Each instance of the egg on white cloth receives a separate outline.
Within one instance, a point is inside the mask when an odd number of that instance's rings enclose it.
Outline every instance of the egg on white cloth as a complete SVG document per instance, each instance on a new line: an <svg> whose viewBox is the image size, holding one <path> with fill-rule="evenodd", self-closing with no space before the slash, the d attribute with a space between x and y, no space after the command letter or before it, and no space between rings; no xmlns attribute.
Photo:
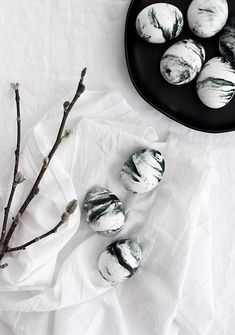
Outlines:
<svg viewBox="0 0 235 335"><path fill-rule="evenodd" d="M141 11L137 17L136 22L136 28L138 33L140 37L147 41L151 43L165 43L165 42L175 38L179 35L182 30L184 22L182 12L175 6L170 4L164 3L156 3L146 7Z"/></svg>
<svg viewBox="0 0 235 335"><path fill-rule="evenodd" d="M119 283L124 281L131 277L135 274L139 267L141 262L142 251L139 245L135 241L128 239L124 239L115 242L109 245L104 252L100 255L98 263L98 269L102 277L106 280L112 283Z"/></svg>
<svg viewBox="0 0 235 335"><path fill-rule="evenodd" d="M84 211L87 222L91 229L99 234L103 236L113 236L120 232L124 225L125 221L125 216L123 206L121 202L115 194L104 188L96 187L89 192L86 197L84 204Z"/></svg>
<svg viewBox="0 0 235 335"><path fill-rule="evenodd" d="M187 16L189 26L192 32L198 36L202 38L208 38L213 36L219 32L224 26L228 18L228 5L226 0L193 0L190 5L188 9Z"/></svg>
<svg viewBox="0 0 235 335"><path fill-rule="evenodd" d="M184 39L174 44L169 48L167 50L162 57L160 64L160 70L162 75L165 80L174 85L182 85L187 83L193 80L200 71L205 60L205 50L203 46L197 42L191 39Z"/></svg>
<svg viewBox="0 0 235 335"><path fill-rule="evenodd" d="M233 66L229 61L222 57L214 57L205 64L203 68L198 77L196 86L198 95L201 101L207 106L214 109L221 108L225 106L230 102L234 95L235 89L235 71Z"/></svg>
<svg viewBox="0 0 235 335"><path fill-rule="evenodd" d="M133 193L144 193L152 190L158 185L161 180L165 170L165 161L163 155L159 151L151 149L144 149L136 152L132 154L124 164L121 173L121 180L125 188L129 191Z"/></svg>

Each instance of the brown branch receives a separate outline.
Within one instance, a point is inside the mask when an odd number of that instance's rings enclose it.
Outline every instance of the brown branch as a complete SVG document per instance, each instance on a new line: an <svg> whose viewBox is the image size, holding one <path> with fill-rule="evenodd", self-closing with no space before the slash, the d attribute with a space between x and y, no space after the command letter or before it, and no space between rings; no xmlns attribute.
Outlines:
<svg viewBox="0 0 235 335"><path fill-rule="evenodd" d="M31 202L35 195L39 193L39 185L49 165L52 158L60 144L63 138L63 134L65 125L69 114L76 102L84 91L85 87L83 83L86 72L86 68L81 71L81 77L75 94L71 102L66 101L64 104L64 111L62 119L56 139L54 144L51 150L46 158L44 158L42 166L38 175L32 187L32 188L24 202L20 208L16 216L13 218L12 223L4 241L3 250L2 254L0 254L0 261L1 261L5 253L8 248L8 245L15 230L20 221L20 218L27 208L30 202Z"/></svg>
<svg viewBox="0 0 235 335"><path fill-rule="evenodd" d="M56 233L59 228L68 220L71 214L73 214L73 213L77 207L77 200L73 200L67 205L66 210L61 216L61 219L57 225L53 228L47 232L27 242L22 245L16 247L8 248L5 250L4 254L11 252L15 252L17 251L24 250L31 245L35 243L36 243L52 234Z"/></svg>
<svg viewBox="0 0 235 335"><path fill-rule="evenodd" d="M14 171L12 185L7 205L4 209L4 216L1 235L0 243L0 247L2 247L4 242L4 238L5 238L8 219L9 214L16 187L16 186L24 180L23 175L18 172L19 162L20 151L21 135L21 124L20 105L20 101L19 88L18 90L19 84L17 83L15 84L11 84L11 87L14 89L15 93L16 108L17 114L17 143L15 153L15 158Z"/></svg>

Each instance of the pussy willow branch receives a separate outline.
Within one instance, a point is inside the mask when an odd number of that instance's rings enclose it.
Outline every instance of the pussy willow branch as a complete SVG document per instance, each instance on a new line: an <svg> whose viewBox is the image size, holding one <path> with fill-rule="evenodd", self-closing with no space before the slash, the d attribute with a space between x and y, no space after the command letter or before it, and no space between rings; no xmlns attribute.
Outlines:
<svg viewBox="0 0 235 335"><path fill-rule="evenodd" d="M26 243L16 247L8 248L5 252L5 254L10 252L14 252L22 250L24 250L31 245L35 243L36 243L52 234L56 233L59 228L67 221L68 221L69 217L75 210L77 206L77 200L72 200L67 206L66 211L61 215L61 219L57 225L53 228L47 232L31 240Z"/></svg>
<svg viewBox="0 0 235 335"><path fill-rule="evenodd" d="M13 218L12 223L4 241L2 254L0 252L0 262L4 255L9 248L8 246L14 232L16 228L20 221L20 218L27 208L29 204L35 196L35 195L39 193L39 185L49 165L52 158L60 144L64 136L63 135L64 129L68 116L74 105L84 91L85 87L83 83L86 72L86 68L81 71L81 77L75 94L71 102L64 102L64 111L62 119L56 139L54 144L52 148L47 157L44 158L42 166L38 175L33 185L31 190L28 195L15 217Z"/></svg>
<svg viewBox="0 0 235 335"><path fill-rule="evenodd" d="M15 93L16 108L17 114L17 143L15 153L15 158L14 171L12 185L7 205L4 209L4 216L1 235L0 243L0 247L2 247L5 239L7 225L9 213L14 195L16 187L19 183L17 182L16 177L18 172L19 162L20 151L21 133L21 124L20 105L20 101L19 88L18 90L19 84L17 83L15 84L11 84L11 87L14 89Z"/></svg>

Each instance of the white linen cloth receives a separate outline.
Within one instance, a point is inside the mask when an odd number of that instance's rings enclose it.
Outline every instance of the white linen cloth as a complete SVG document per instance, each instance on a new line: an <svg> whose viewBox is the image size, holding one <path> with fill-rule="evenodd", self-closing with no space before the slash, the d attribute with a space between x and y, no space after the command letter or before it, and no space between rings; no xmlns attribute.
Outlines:
<svg viewBox="0 0 235 335"><path fill-rule="evenodd" d="M117 92L104 96L100 93L87 92L71 113L67 127L73 130L72 135L64 141L53 159L40 189L40 195L35 198L23 218L22 222L13 242L20 244L47 230L55 225L68 202L74 198L78 198L81 208L87 191L95 186L105 187L116 193L123 203L127 213L126 225L122 232L113 238L104 238L91 231L78 211L52 236L37 243L15 255L6 257L9 267L1 272L0 280L1 302L1 320L13 334L88 334L177 334L206 334L213 320L214 312L211 277L211 246L210 221L208 217L207 203L209 188L214 180L211 170L208 153L184 142L174 135L170 135L165 143L160 143L154 130L150 127L134 112ZM162 152L166 161L166 171L163 179L158 188L151 192L141 195L133 195L127 192L122 185L119 177L122 165L132 152L145 147L156 148ZM97 270L98 256L107 245L118 238L133 238L140 244L143 250L143 259L141 268L133 278L123 284L113 287L102 279ZM62 114L62 100L30 133L23 149L21 167L27 180L19 189L21 199L32 181L36 170L52 145ZM5 174L1 180L1 186L6 179ZM0 198L5 198L4 188Z"/></svg>
<svg viewBox="0 0 235 335"><path fill-rule="evenodd" d="M125 16L131 0L39 0L1 0L0 5L0 97L1 104L0 113L1 120L0 125L0 174L12 158L12 154L15 148L15 107L9 83L19 81L21 85L22 108L24 129L23 138L27 136L26 130L36 125L45 113L58 102L61 97L69 96L69 90L77 85L78 73L85 65L89 69L86 82L88 88L94 90L119 90L131 106L135 108L138 115L156 130L161 141L165 141L172 130L183 139L184 143L192 142L198 147L207 149L212 159L212 164L221 181L212 187L209 197L209 215L211 222L211 266L215 315L207 335L233 335L235 326L235 292L234 288L235 268L235 250L234 246L235 226L235 213L234 209L235 197L235 179L234 175L235 157L234 145L235 141L235 133L219 134L204 134L187 128L169 119L146 104L136 92L129 78L125 62L123 38L124 34ZM38 319L52 318L48 315L37 313L35 317L35 334L37 334L37 323L42 326ZM19 317L16 327L24 326L24 322L28 317L32 321L35 314L25 314L24 319ZM0 333L8 335L8 328L0 322ZM51 327L39 329L46 335ZM64 208L63 200L56 215ZM177 324L172 331L178 332ZM198 325L203 320L197 318ZM59 322L59 313L55 319ZM72 317L68 308L68 316ZM179 331L183 328L181 323ZM13 314L12 319L17 316Z"/></svg>

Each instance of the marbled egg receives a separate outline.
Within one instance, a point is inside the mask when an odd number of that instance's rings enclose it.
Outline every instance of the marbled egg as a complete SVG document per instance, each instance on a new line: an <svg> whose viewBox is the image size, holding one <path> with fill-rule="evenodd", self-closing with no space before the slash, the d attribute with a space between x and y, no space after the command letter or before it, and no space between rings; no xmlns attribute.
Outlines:
<svg viewBox="0 0 235 335"><path fill-rule="evenodd" d="M160 70L162 75L165 80L174 85L180 85L185 84L193 80L200 71L205 60L205 50L203 46L197 42L191 39L184 39L172 45L164 54L161 60L160 65Z"/></svg>
<svg viewBox="0 0 235 335"><path fill-rule="evenodd" d="M137 17L136 22L136 28L139 35L141 37L145 40L151 43L163 43L174 38L178 36L182 30L184 22L182 13L178 8L173 5L164 3L156 3L146 7L141 11Z"/></svg>
<svg viewBox="0 0 235 335"><path fill-rule="evenodd" d="M228 5L226 0L193 0L188 8L187 17L190 28L193 33L202 38L208 38L218 33L224 26L227 20L228 16Z"/></svg>
<svg viewBox="0 0 235 335"><path fill-rule="evenodd" d="M142 253L140 246L134 241L129 239L124 239L115 242L109 245L106 249L100 256L98 263L98 268L101 275L104 279L112 283L120 283L133 276L138 269L140 265Z"/></svg>
<svg viewBox="0 0 235 335"><path fill-rule="evenodd" d="M198 95L201 101L207 106L215 109L223 107L229 103L233 96L235 91L235 71L232 65L229 61L222 57L214 57L206 63L199 75L196 86Z"/></svg>
<svg viewBox="0 0 235 335"><path fill-rule="evenodd" d="M219 48L221 55L227 59L234 65L235 65L235 16L234 16L230 18L229 19L226 25L222 31L219 40Z"/></svg>
<svg viewBox="0 0 235 335"><path fill-rule="evenodd" d="M124 164L121 173L121 179L124 186L127 190L133 193L142 193L147 192L151 190L156 187L161 180L165 169L165 162L162 154L158 151L150 149L144 149L136 152L132 154Z"/></svg>
<svg viewBox="0 0 235 335"><path fill-rule="evenodd" d="M125 220L125 216L123 206L121 202L118 197L108 190L100 187L96 187L87 194L84 204L84 211L86 219L88 223L92 230L103 236L107 236L107 237L116 235L123 228Z"/></svg>

